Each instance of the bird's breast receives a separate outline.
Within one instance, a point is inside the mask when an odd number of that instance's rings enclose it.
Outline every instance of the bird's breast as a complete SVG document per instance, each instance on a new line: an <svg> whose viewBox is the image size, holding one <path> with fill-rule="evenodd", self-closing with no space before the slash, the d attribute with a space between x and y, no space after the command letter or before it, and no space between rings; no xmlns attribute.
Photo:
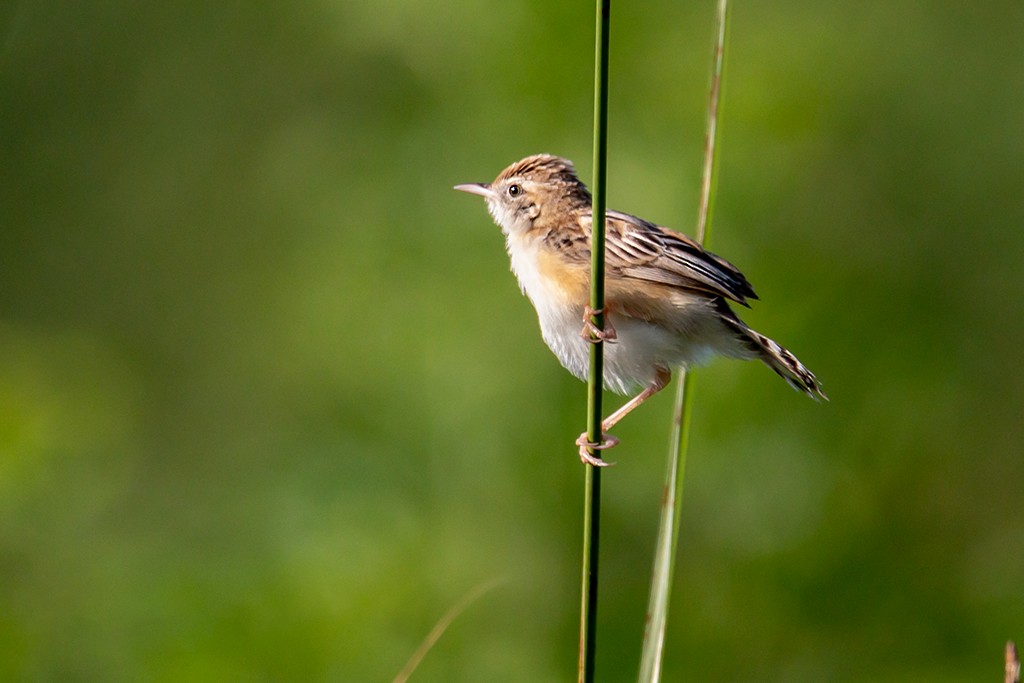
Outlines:
<svg viewBox="0 0 1024 683"><path fill-rule="evenodd" d="M544 305L554 305L582 307L588 299L589 289L589 269L585 262L573 262L547 247L541 239L529 236L510 236L507 243L512 268L523 291L537 307Z"/></svg>

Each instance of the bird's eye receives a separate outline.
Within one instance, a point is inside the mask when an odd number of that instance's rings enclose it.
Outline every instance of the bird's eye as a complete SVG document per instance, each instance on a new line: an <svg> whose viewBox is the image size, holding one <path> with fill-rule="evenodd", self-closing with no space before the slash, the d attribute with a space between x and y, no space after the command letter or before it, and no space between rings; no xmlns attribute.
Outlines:
<svg viewBox="0 0 1024 683"><path fill-rule="evenodd" d="M517 197L521 195L523 191L522 187L518 184L513 184L509 186L507 192L510 197Z"/></svg>

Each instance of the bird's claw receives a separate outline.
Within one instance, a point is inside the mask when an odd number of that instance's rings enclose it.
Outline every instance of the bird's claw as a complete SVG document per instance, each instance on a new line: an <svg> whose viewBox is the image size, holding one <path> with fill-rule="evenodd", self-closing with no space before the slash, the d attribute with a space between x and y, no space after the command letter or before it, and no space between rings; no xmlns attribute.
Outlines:
<svg viewBox="0 0 1024 683"><path fill-rule="evenodd" d="M575 442L579 447L579 453L581 461L585 464L589 464L595 467L603 467L614 465L614 462L607 462L591 452L609 449L619 444L620 440L618 438L606 433L602 433L602 442L595 443L588 440L588 435L585 431Z"/></svg>
<svg viewBox="0 0 1024 683"><path fill-rule="evenodd" d="M583 339L591 343L595 344L600 342L613 343L617 340L617 333L614 327L606 319L604 329L598 327L593 321L592 316L605 313L606 309L592 309L589 305L585 305L583 317L583 327L580 334Z"/></svg>

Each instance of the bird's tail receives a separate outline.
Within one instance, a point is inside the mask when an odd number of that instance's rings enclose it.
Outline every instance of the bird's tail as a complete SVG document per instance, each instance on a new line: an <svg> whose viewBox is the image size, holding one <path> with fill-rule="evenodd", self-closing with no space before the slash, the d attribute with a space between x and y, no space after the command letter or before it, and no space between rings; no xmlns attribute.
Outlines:
<svg viewBox="0 0 1024 683"><path fill-rule="evenodd" d="M749 327L735 316L723 316L723 321L735 331L746 348L778 374L792 387L807 394L816 400L829 400L815 375L791 352L773 340Z"/></svg>

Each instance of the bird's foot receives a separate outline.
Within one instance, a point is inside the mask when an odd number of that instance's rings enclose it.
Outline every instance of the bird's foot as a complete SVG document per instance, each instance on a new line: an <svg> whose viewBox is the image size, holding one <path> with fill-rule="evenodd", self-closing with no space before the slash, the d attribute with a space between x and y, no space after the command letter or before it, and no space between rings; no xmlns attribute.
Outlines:
<svg viewBox="0 0 1024 683"><path fill-rule="evenodd" d="M604 322L605 326L603 330L594 323L592 317L606 312L605 308L593 310L588 304L584 306L583 323L583 327L580 334L582 338L591 343L596 343L603 342L614 343L617 339L617 333L615 329L607 319Z"/></svg>
<svg viewBox="0 0 1024 683"><path fill-rule="evenodd" d="M594 451L606 450L619 444L620 440L612 435L606 433L602 433L602 441L598 443L588 441L588 434L584 431L575 442L579 447L579 453L581 461L585 464L589 464L595 467L603 467L614 465L614 462L607 462L591 452Z"/></svg>

